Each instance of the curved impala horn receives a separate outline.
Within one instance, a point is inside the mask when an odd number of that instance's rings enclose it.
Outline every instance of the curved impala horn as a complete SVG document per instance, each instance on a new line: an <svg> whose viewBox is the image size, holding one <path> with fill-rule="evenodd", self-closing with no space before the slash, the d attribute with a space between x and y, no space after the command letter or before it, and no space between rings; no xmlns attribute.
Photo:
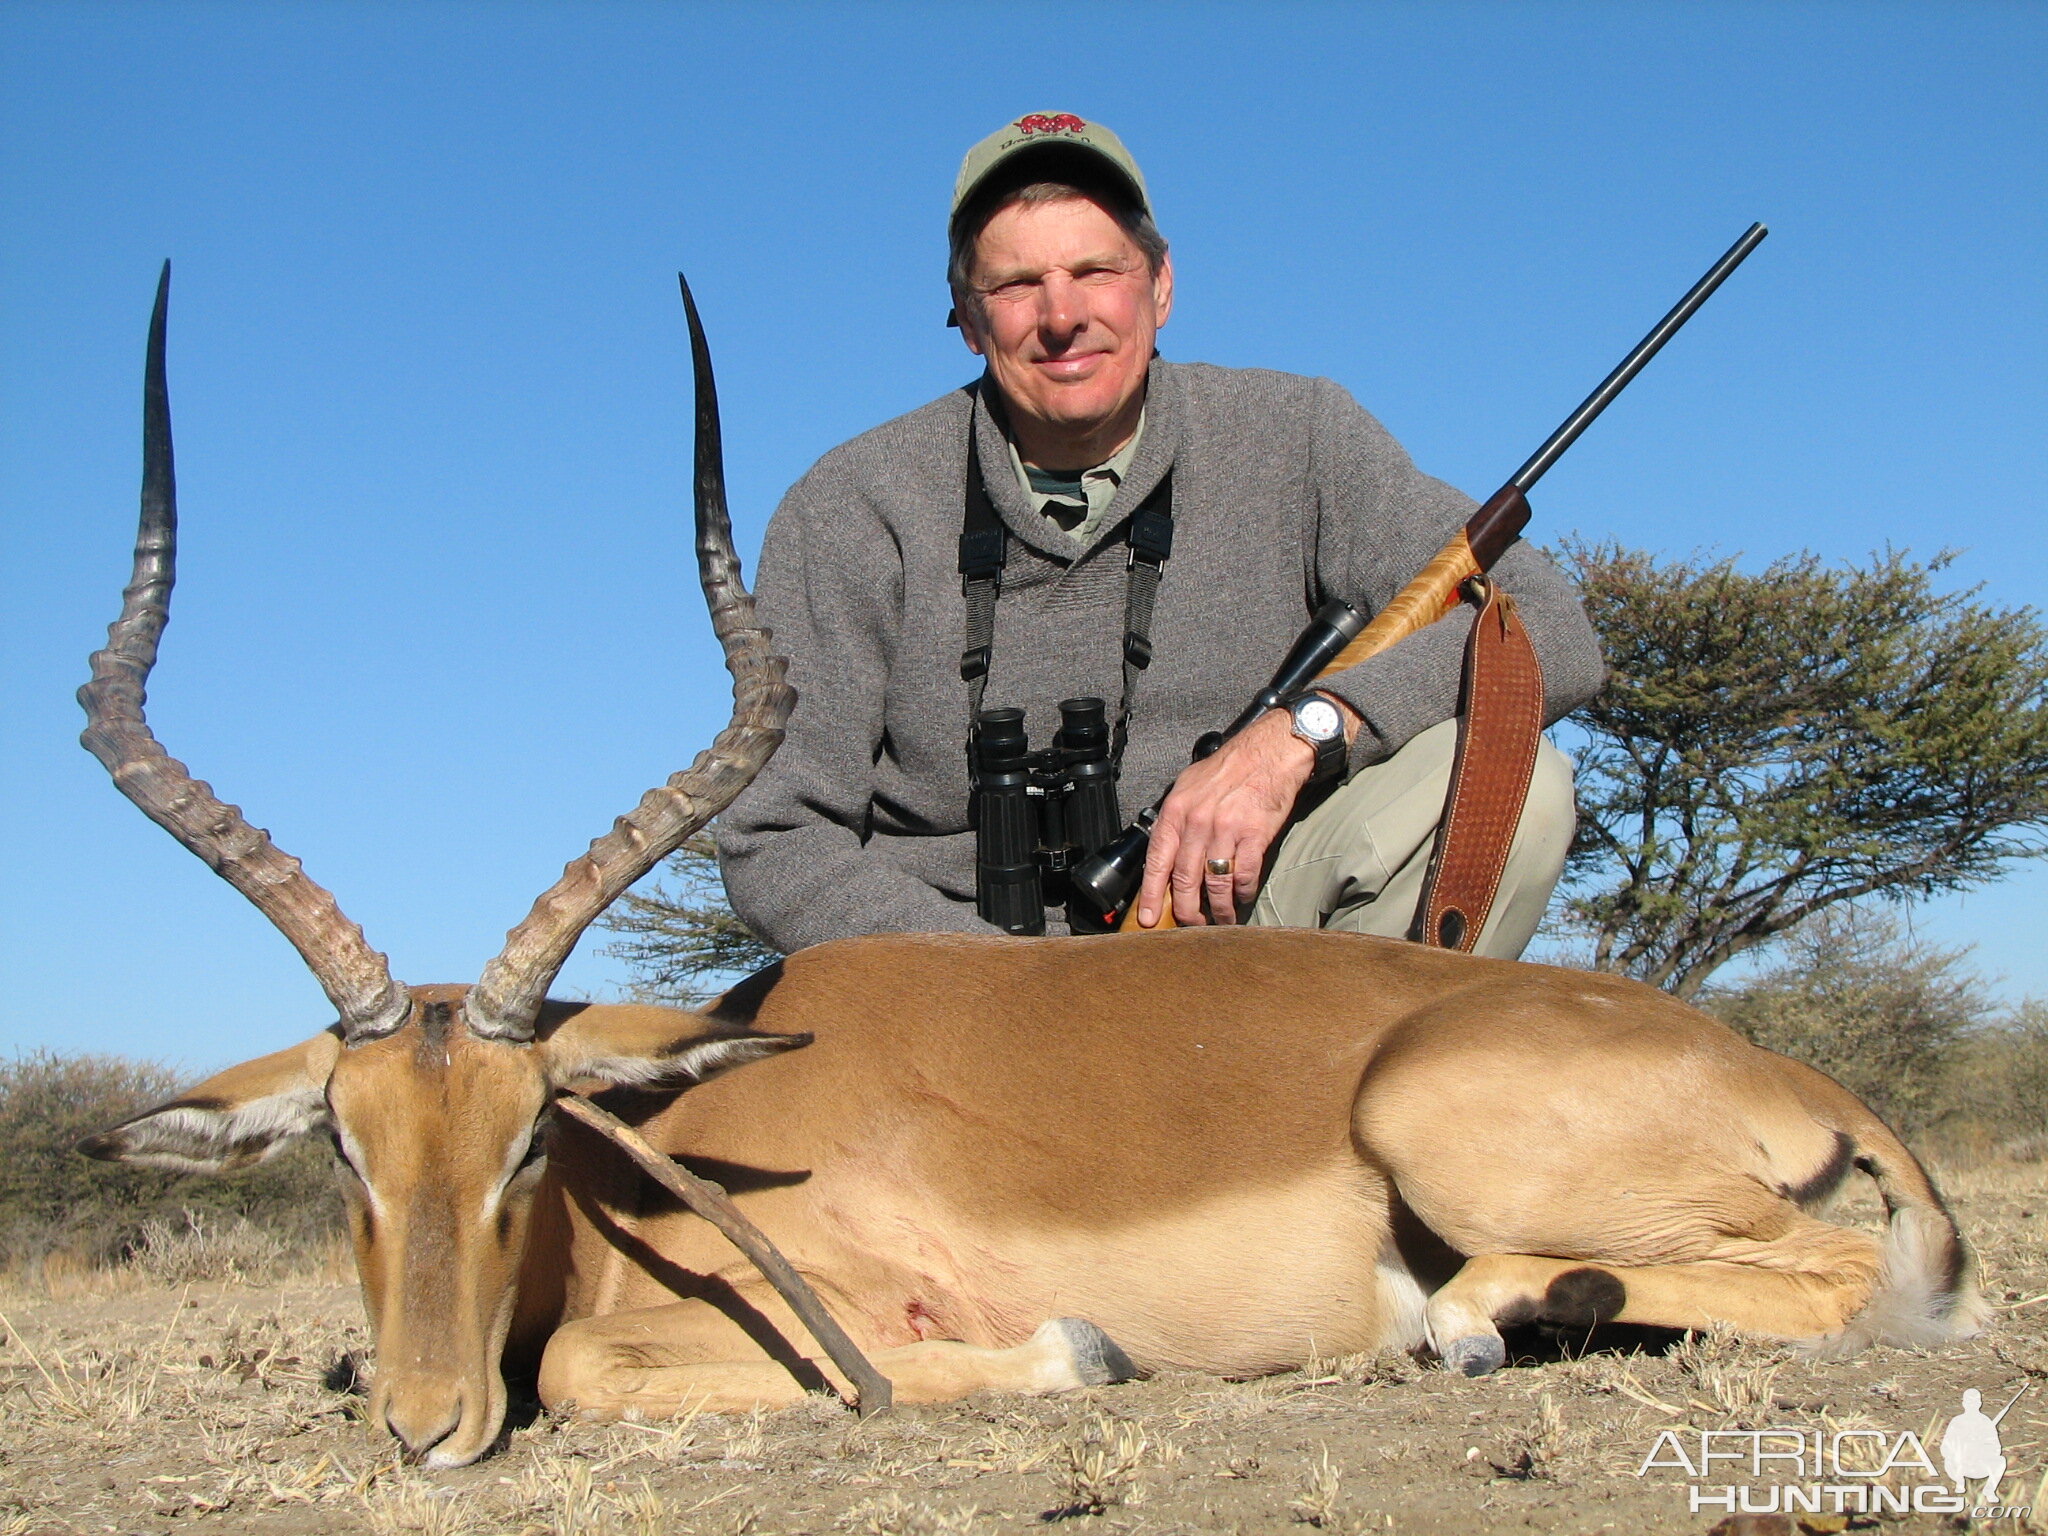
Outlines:
<svg viewBox="0 0 2048 1536"><path fill-rule="evenodd" d="M530 1039L545 994L585 928L616 899L735 799L779 745L796 696L784 679L786 660L770 651L771 635L755 621L753 600L742 582L726 502L718 409L708 346L687 281L678 274L691 339L696 395L695 497L697 550L702 584L734 684L734 711L729 724L691 766L645 794L636 808L590 846L536 902L526 918L508 934L504 950L488 965L464 1004L469 1027L480 1035L511 1040Z"/></svg>
<svg viewBox="0 0 2048 1536"><path fill-rule="evenodd" d="M108 645L91 657L92 678L78 693L89 720L81 743L102 762L125 795L249 899L295 946L337 1010L347 1039L386 1034L404 1022L410 997L393 981L385 957L368 946L360 928L345 917L330 894L304 874L298 861L273 845L267 832L250 825L237 807L225 804L156 741L144 718L145 686L156 657L175 577L176 535L175 479L165 363L169 263L160 276L148 341L144 403L144 468L139 529L132 573L119 619L110 627Z"/></svg>

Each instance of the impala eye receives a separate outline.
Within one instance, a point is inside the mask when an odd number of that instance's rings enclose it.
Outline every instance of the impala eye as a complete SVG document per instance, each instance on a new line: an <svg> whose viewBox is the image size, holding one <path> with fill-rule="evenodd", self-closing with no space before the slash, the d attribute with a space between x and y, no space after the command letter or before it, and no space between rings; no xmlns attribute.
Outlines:
<svg viewBox="0 0 2048 1536"><path fill-rule="evenodd" d="M337 1131L329 1130L328 1137L335 1159L341 1169L360 1182L365 1182L361 1173L350 1160L342 1140Z"/></svg>
<svg viewBox="0 0 2048 1536"><path fill-rule="evenodd" d="M547 1154L549 1138L552 1126L552 1114L547 1114L537 1121L530 1133L526 1148L516 1171L523 1171L544 1160Z"/></svg>

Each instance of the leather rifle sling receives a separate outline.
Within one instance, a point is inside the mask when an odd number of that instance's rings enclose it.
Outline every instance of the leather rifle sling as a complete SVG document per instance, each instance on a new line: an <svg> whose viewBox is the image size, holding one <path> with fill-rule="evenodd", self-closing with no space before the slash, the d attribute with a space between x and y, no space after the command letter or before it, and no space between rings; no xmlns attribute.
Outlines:
<svg viewBox="0 0 2048 1536"><path fill-rule="evenodd" d="M1531 781L1543 724L1544 698L1542 671L1513 599L1488 577L1475 575L1463 584L1463 595L1480 606L1466 647L1457 745L1450 785L1410 939L1435 946L1470 952L1482 932L1497 892Z"/></svg>

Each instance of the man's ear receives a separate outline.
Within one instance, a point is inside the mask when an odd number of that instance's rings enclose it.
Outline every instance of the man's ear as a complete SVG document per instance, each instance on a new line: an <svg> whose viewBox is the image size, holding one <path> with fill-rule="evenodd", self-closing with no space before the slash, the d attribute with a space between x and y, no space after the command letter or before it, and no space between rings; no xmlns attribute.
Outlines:
<svg viewBox="0 0 2048 1536"><path fill-rule="evenodd" d="M956 302L949 316L949 323L958 329L964 344L975 356L985 356L987 343L973 308L969 304L960 302Z"/></svg>
<svg viewBox="0 0 2048 1536"><path fill-rule="evenodd" d="M672 1088L703 1080L725 1070L811 1043L811 1034L769 1034L688 1011L648 1005L591 1005L580 1007L561 1019L540 1045L546 1054L549 1082L562 1087L578 1080L592 1080L619 1087Z"/></svg>
<svg viewBox="0 0 2048 1536"><path fill-rule="evenodd" d="M193 1172L222 1172L270 1157L292 1139L326 1124L325 1086L342 1046L337 1033L331 1030L297 1046L232 1067L170 1101L79 1142L75 1150L93 1158Z"/></svg>

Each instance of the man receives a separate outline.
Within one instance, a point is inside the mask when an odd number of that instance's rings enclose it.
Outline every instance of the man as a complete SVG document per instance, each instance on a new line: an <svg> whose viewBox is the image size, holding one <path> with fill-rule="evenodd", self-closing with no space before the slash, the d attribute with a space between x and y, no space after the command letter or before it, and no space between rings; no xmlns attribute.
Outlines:
<svg viewBox="0 0 2048 1536"><path fill-rule="evenodd" d="M1451 767L1467 614L1454 615L1326 682L1306 704L1268 712L1205 761L1187 765L1194 739L1229 722L1258 691L1318 605L1338 596L1368 615L1386 604L1470 515L1470 499L1417 471L1384 429L1329 380L1161 361L1153 341L1173 309L1173 269L1139 170L1114 134L1069 113L1030 113L970 150L955 188L949 278L962 340L986 365L980 380L829 452L790 492L769 524L757 593L800 696L785 745L723 819L718 839L730 901L753 930L786 952L841 935L888 931L992 931L975 913L975 835L969 825L966 744L975 705L1023 707L1036 745L1050 741L1060 699L1091 694L1129 706L1119 791L1126 816L1173 785L1156 828L1138 903L1140 923L1155 923L1170 892L1175 921L1330 926L1403 937L1413 918ZM1528 942L1561 869L1573 824L1569 766L1547 742L1479 952L1513 956ZM1597 644L1569 583L1536 550L1518 543L1494 569L1520 606L1543 669L1550 722L1595 693L1603 677ZM978 661L960 570L975 500L998 522L999 595ZM1171 553L1139 549L1146 508L1171 511ZM1149 624L1133 587L1159 571ZM1298 803L1347 779L1289 831Z"/></svg>

